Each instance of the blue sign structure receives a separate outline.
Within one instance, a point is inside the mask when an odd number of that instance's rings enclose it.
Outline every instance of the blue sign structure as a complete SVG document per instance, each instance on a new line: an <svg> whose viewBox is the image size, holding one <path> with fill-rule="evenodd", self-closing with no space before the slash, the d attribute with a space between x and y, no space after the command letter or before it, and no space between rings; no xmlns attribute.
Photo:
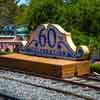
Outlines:
<svg viewBox="0 0 100 100"><path fill-rule="evenodd" d="M44 25L40 25L32 35L30 40L29 43L27 43L23 50L19 51L22 53L36 56L48 57L57 58L69 59L76 60L84 59L88 57L89 51L87 47L88 46L81 46L77 48L74 44L71 38L71 34L65 31L63 28L56 24L42 24Z"/></svg>

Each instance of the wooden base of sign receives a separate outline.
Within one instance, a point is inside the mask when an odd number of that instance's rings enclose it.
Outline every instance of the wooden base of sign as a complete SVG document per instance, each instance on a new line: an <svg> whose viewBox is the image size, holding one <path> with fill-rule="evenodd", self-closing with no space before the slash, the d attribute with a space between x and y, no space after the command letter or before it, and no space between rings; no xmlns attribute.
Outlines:
<svg viewBox="0 0 100 100"><path fill-rule="evenodd" d="M7 54L9 55L4 55L0 56L0 67L5 67L13 69L17 69L18 70L28 72L39 74L46 75L51 77L55 77L62 78L71 77L76 75L81 76L87 74L91 73L90 72L89 68L89 64L88 61L75 61L65 60L57 59L47 58L41 57L31 56L20 54Z"/></svg>

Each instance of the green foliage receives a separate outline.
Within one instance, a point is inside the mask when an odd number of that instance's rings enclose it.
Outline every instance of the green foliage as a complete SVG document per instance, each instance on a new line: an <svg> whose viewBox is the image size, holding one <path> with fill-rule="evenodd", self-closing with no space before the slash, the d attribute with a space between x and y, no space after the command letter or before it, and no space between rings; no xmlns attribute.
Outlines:
<svg viewBox="0 0 100 100"><path fill-rule="evenodd" d="M17 7L16 0L0 0L0 26L2 26L6 24L10 24L14 23L14 17L16 16L17 12Z"/></svg>
<svg viewBox="0 0 100 100"><path fill-rule="evenodd" d="M86 33L85 32L81 32L77 30L73 29L71 30L73 41L74 41L76 45L84 45L82 44L87 45L89 44L89 39L87 35L85 35Z"/></svg>
<svg viewBox="0 0 100 100"><path fill-rule="evenodd" d="M96 72L100 74L100 64L90 64L90 67L91 71L92 71Z"/></svg>
<svg viewBox="0 0 100 100"><path fill-rule="evenodd" d="M74 3L73 3L69 5L66 4L67 9L66 10L67 14L66 12L66 16L68 16L68 20L67 25L68 25L76 29L76 27L79 31L88 33L88 35L94 35L92 36L98 35L98 34L100 31L99 24L100 26L100 20L99 22L100 16L100 9L99 11L100 2L99 4L100 0L90 0L92 1L88 0L75 0L78 2ZM69 27L68 28L69 30Z"/></svg>
<svg viewBox="0 0 100 100"><path fill-rule="evenodd" d="M64 15L63 15L65 11L64 8L64 2L63 4L62 0L57 1L55 0L49 0L51 1L45 0L40 0L42 1L38 0L37 1L35 0L31 0L30 3L29 8L28 6L28 11L26 20L28 21L29 27L33 28L40 24L45 23L56 23L61 24L64 19Z"/></svg>
<svg viewBox="0 0 100 100"><path fill-rule="evenodd" d="M21 23L24 22L26 24L28 24L28 28L31 30L36 28L39 25L43 23L55 23L60 25L67 31L72 32L72 36L74 41L77 45L84 44L89 45L91 47L95 46L99 48L98 41L100 41L100 35L99 37L100 29L100 8L99 10L100 4L100 0L69 0L71 1L65 0L67 2L65 2L62 0L40 0L29 0L29 4L27 8L24 12L23 17L19 17L19 19Z"/></svg>
<svg viewBox="0 0 100 100"><path fill-rule="evenodd" d="M95 37L89 37L89 43L91 48L95 47L96 49L100 49L100 43L99 45L100 39L94 36Z"/></svg>
<svg viewBox="0 0 100 100"><path fill-rule="evenodd" d="M20 4L17 8L18 13L17 14L15 17L16 26L17 25L21 25L26 24L25 21L26 16L27 12L27 5L23 4L21 6Z"/></svg>
<svg viewBox="0 0 100 100"><path fill-rule="evenodd" d="M67 2L63 2L63 0L57 0L59 1L53 0L49 0L51 1L45 0L30 0L30 1L27 14L25 21L29 24L29 26L34 28L36 26L42 23L55 23L59 24L63 27L68 31L72 31L72 28L84 33L86 33L86 35L90 35L94 36L99 34L100 30L99 26L100 24L100 12L99 8L100 4L100 0L72 0L72 2L68 3L67 0L65 1Z"/></svg>
<svg viewBox="0 0 100 100"><path fill-rule="evenodd" d="M91 47L93 47L100 48L100 44L97 43L100 41L100 35L99 37L100 29L100 0L48 0L26 0L29 1L29 4L25 5L19 5L21 6L16 5L16 4L15 0L0 0L0 23L4 23L1 21L8 22L16 22L17 25L26 24L28 24L29 31L34 29L39 25L45 23L55 23L60 25L67 31L72 32L72 36L74 41L77 45L84 44L88 45ZM7 9L1 10L2 7ZM16 0L18 1L20 0Z"/></svg>

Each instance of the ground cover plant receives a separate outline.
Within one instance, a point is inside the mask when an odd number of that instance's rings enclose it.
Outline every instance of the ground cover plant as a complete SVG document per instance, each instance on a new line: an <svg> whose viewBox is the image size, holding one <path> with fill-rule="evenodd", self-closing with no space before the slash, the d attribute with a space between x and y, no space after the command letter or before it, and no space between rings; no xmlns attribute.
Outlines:
<svg viewBox="0 0 100 100"><path fill-rule="evenodd" d="M93 71L99 73L100 75L100 64L90 64L90 68L93 73Z"/></svg>

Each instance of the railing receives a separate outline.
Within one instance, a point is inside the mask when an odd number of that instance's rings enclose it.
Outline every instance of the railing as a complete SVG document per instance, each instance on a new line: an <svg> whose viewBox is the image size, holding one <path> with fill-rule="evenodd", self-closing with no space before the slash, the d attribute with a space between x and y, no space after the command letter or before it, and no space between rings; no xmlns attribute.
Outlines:
<svg viewBox="0 0 100 100"><path fill-rule="evenodd" d="M0 38L13 38L17 36L15 35L1 35L0 33Z"/></svg>
<svg viewBox="0 0 100 100"><path fill-rule="evenodd" d="M14 97L13 97L0 93L0 100L22 100Z"/></svg>

